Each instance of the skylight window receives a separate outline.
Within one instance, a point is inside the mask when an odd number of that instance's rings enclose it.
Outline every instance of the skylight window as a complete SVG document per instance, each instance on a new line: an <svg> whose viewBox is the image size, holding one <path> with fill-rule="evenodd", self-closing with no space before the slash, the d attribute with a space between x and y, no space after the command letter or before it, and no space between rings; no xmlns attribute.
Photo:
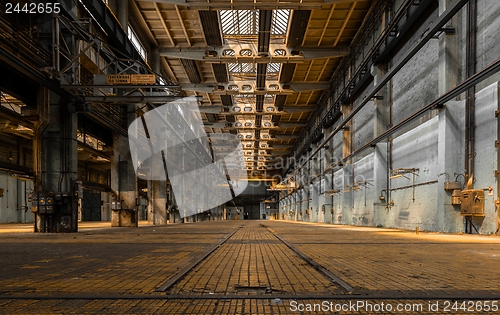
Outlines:
<svg viewBox="0 0 500 315"><path fill-rule="evenodd" d="M280 69L280 64L278 63L269 63L267 66L267 73L279 73Z"/></svg>
<svg viewBox="0 0 500 315"><path fill-rule="evenodd" d="M259 10L221 10L220 15L223 35L228 36L233 36L250 35L255 36L258 34L259 26ZM271 32L271 36L285 36L287 32L290 16L290 10L278 9L280 10L273 10L273 15L272 19Z"/></svg>
<svg viewBox="0 0 500 315"><path fill-rule="evenodd" d="M220 15L223 35L257 35L258 30L259 12L258 10L221 10Z"/></svg>
<svg viewBox="0 0 500 315"><path fill-rule="evenodd" d="M286 35L289 22L290 14L290 10L285 10L281 9L279 10L274 10L273 13L273 19L271 29L271 35L279 35L283 36Z"/></svg>
<svg viewBox="0 0 500 315"><path fill-rule="evenodd" d="M143 59L144 60L148 59L147 58L147 53L144 47L140 41L138 37L130 26L128 26L128 37L130 41L131 41L133 45L139 53Z"/></svg>
<svg viewBox="0 0 500 315"><path fill-rule="evenodd" d="M231 74L249 74L256 73L256 64L250 63L229 63L228 65L228 69Z"/></svg>

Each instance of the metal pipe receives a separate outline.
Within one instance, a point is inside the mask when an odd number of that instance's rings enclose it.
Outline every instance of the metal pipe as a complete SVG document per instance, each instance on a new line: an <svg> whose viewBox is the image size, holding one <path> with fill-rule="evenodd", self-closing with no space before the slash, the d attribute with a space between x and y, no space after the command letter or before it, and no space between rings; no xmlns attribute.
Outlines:
<svg viewBox="0 0 500 315"><path fill-rule="evenodd" d="M465 175L466 179L465 182L468 182L469 178L474 177L475 133L475 86L472 86L467 92L466 98L465 119ZM469 78L476 73L476 39L477 31L476 33L477 19L477 0L470 0L468 4L467 15L467 34L466 38L467 42L466 49L466 72L467 78Z"/></svg>
<svg viewBox="0 0 500 315"><path fill-rule="evenodd" d="M125 102L130 103L167 103L173 101L182 99L181 97L161 96L85 96L85 100L88 102L102 102L121 103Z"/></svg>
<svg viewBox="0 0 500 315"><path fill-rule="evenodd" d="M413 46L401 59L394 67L390 69L387 73L376 86L372 88L371 92L368 93L358 107L355 108L325 139L312 153L308 158L309 159L313 157L319 150L321 148L327 144L329 140L343 128L388 82L394 77L419 50L452 18L469 0L456 0L451 6L451 7L441 14L435 22L431 25L429 30L423 35L422 39ZM305 161L301 166L301 167L305 165Z"/></svg>
<svg viewBox="0 0 500 315"><path fill-rule="evenodd" d="M495 201L495 205L497 208L497 224L496 235L500 235L500 180L500 173L495 171L495 175L497 183L497 198ZM500 142L500 112L498 107L500 104L499 105L498 103L496 112L497 122L497 138ZM500 170L500 147L499 142L496 143L497 151L497 170ZM497 91L497 95L500 95L500 84L499 82Z"/></svg>
<svg viewBox="0 0 500 315"><path fill-rule="evenodd" d="M334 166L349 159L386 138L409 123L418 118L430 110L432 110L444 105L444 104L453 99L460 94L466 91L480 82L488 78L492 75L500 71L500 59L497 60L485 68L443 95L422 108L403 120L380 135L356 150L350 155L332 166Z"/></svg>
<svg viewBox="0 0 500 315"><path fill-rule="evenodd" d="M426 185L434 184L438 183L438 180L433 180L435 181L430 181L416 184L408 185L395 188L388 189L390 190L388 191L393 191L402 190L410 188L413 188ZM383 192L387 192L387 190L385 189L381 191Z"/></svg>

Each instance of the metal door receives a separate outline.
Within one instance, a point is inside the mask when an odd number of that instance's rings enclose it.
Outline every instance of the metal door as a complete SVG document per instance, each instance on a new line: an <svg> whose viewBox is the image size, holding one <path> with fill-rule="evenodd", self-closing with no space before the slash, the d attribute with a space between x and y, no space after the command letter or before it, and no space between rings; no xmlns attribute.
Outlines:
<svg viewBox="0 0 500 315"><path fill-rule="evenodd" d="M87 192L85 191L83 195L82 206L82 221L101 221L101 195L99 191L99 193Z"/></svg>

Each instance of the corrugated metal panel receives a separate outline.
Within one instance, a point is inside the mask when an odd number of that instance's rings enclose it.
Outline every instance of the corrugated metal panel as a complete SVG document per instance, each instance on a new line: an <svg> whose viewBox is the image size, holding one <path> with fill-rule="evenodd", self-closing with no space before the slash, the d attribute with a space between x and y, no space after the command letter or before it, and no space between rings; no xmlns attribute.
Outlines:
<svg viewBox="0 0 500 315"><path fill-rule="evenodd" d="M287 46L292 48L303 45L302 44L307 27L311 12L310 10L294 10L291 22L289 35L287 41Z"/></svg>
<svg viewBox="0 0 500 315"><path fill-rule="evenodd" d="M295 70L296 64L283 64L281 68L281 72L280 74L279 81L282 83L287 83L292 81L292 78Z"/></svg>
<svg viewBox="0 0 500 315"><path fill-rule="evenodd" d="M260 128L262 125L262 115L256 115L255 124L256 127Z"/></svg>
<svg viewBox="0 0 500 315"><path fill-rule="evenodd" d="M222 46L222 35L220 30L219 19L217 11L212 11L200 10L199 14L201 22L204 32L207 44L210 46Z"/></svg>
<svg viewBox="0 0 500 315"><path fill-rule="evenodd" d="M258 112L262 112L263 110L264 99L264 95L256 95L256 111Z"/></svg>
<svg viewBox="0 0 500 315"><path fill-rule="evenodd" d="M260 139L260 130L256 129L255 132L255 139Z"/></svg>
<svg viewBox="0 0 500 315"><path fill-rule="evenodd" d="M260 63L257 65L256 82L256 88L259 89L265 89L266 76L267 64Z"/></svg>
<svg viewBox="0 0 500 315"><path fill-rule="evenodd" d="M195 61L194 60L186 59L180 59L182 64L191 83L196 84L202 83L202 79L197 65Z"/></svg>
<svg viewBox="0 0 500 315"><path fill-rule="evenodd" d="M206 116L209 122L216 122L217 120L215 114L207 113Z"/></svg>
<svg viewBox="0 0 500 315"><path fill-rule="evenodd" d="M212 64L213 71L216 79L217 83L229 83L228 72L226 64Z"/></svg>
<svg viewBox="0 0 500 315"><path fill-rule="evenodd" d="M283 108L286 101L287 97L286 95L277 95L275 99L275 108L279 111L283 111ZM272 122L275 123L279 123L281 116L277 115L274 115L272 118Z"/></svg>
<svg viewBox="0 0 500 315"><path fill-rule="evenodd" d="M267 54L269 51L269 46L271 30L271 24L272 20L273 12L272 10L260 10L259 18L259 22L258 45L258 52Z"/></svg>
<svg viewBox="0 0 500 315"><path fill-rule="evenodd" d="M286 95L277 95L275 99L275 107L276 107L278 111L282 111L287 97Z"/></svg>
<svg viewBox="0 0 500 315"><path fill-rule="evenodd" d="M224 106L231 106L233 105L233 101L231 95L221 95L221 97L220 95L221 101L223 105Z"/></svg>

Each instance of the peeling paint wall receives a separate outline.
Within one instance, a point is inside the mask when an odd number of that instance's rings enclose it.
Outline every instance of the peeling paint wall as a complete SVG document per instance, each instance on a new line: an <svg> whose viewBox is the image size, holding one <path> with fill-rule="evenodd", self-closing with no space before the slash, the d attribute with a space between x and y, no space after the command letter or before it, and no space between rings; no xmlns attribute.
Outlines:
<svg viewBox="0 0 500 315"><path fill-rule="evenodd" d="M3 195L0 199L0 223L29 223L34 222L34 215L31 211L30 203L28 201L28 196L33 190L33 181L28 181L20 180L12 177L9 172L0 171L0 189L3 189Z"/></svg>
<svg viewBox="0 0 500 315"><path fill-rule="evenodd" d="M327 205L325 213L313 214L311 218L305 217L305 221L385 227L457 233L465 231L465 219L460 213L460 206L452 205L451 191L444 190L444 182L457 180L463 183L465 152L465 92L439 109L429 111L406 125L388 138L352 157L343 165L338 165L318 179L313 186L317 188L319 181L324 181L334 191L328 194L312 188L312 207L321 209L322 205ZM376 101L370 101L356 115L343 135L341 130L329 143L327 164L336 163L346 156L345 147L350 140L350 153L359 149L391 125L397 124L434 100L454 86L452 80L463 81L465 76L466 12L465 8L448 24L457 32L453 35L444 33L429 41L393 78L379 94L384 96ZM498 153L495 142L499 125L494 112L499 109L498 95L500 75L498 73L476 86L474 189L485 189L485 217L474 217L472 221L479 234L494 234L498 228L498 210L494 203L499 197L495 175ZM477 57L477 72L497 60L500 55L500 1L478 0ZM428 12L421 20L422 24L414 27L407 42L396 47L391 65L398 61L421 36L439 13L436 7L434 12ZM373 85L373 82L352 101L352 108L356 108ZM391 171L402 169L415 169L415 174L405 173L398 177L390 178ZM377 115L387 115L387 120L378 120ZM394 5L399 6L405 1L396 1ZM294 198L292 193L287 200ZM345 139L346 133L351 139ZM306 209L303 202L301 208ZM372 74L378 73L372 69Z"/></svg>

